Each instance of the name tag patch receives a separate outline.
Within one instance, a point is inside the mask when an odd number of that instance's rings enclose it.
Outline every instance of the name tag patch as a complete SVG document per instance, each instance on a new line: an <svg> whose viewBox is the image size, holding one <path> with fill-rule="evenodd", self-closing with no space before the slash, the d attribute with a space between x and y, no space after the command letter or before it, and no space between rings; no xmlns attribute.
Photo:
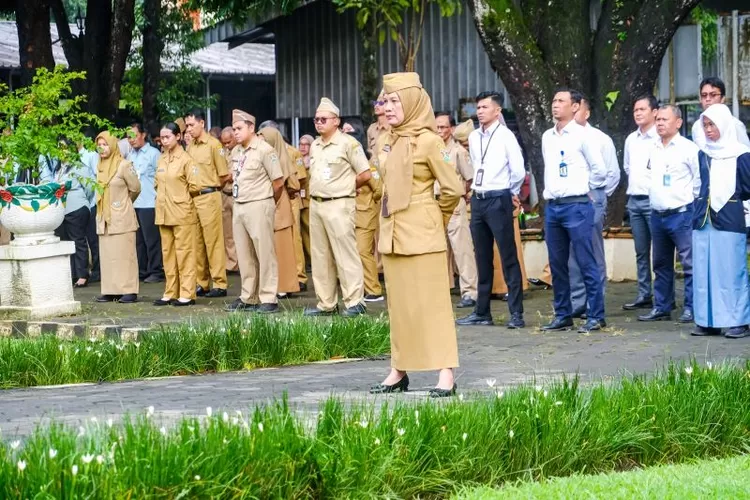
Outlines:
<svg viewBox="0 0 750 500"><path fill-rule="evenodd" d="M663 186L668 187L672 186L671 185L671 174L665 173L663 176Z"/></svg>

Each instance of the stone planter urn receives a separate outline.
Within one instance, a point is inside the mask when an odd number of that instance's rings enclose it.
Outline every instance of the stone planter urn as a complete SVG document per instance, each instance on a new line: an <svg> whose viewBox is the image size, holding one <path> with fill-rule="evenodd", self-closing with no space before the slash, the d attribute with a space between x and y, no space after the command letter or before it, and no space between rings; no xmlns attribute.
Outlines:
<svg viewBox="0 0 750 500"><path fill-rule="evenodd" d="M16 185L0 190L0 223L15 236L9 245L0 246L0 312L8 312L26 319L35 319L80 313L80 302L74 301L70 265L70 257L75 251L73 242L61 241L53 232L63 223L66 197L70 184L49 183L40 185Z"/></svg>

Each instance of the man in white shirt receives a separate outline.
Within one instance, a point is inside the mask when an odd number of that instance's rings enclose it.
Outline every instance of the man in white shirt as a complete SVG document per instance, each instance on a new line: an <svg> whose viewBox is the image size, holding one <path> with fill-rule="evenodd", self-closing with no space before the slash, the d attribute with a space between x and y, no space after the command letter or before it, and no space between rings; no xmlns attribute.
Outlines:
<svg viewBox="0 0 750 500"><path fill-rule="evenodd" d="M594 210L594 224L592 238L594 253L602 284L602 289L606 289L606 266L602 231L607 212L607 200L616 190L620 180L620 168L615 146L611 138L599 129L590 125L588 121L590 117L590 102L584 97L581 102L581 106L575 116L575 121L587 130L590 140L599 148L607 170L607 177L605 185L595 185L591 183L589 195L592 199ZM586 313L586 292L582 275L576 261L574 252L571 246L571 253L568 264L569 268L573 317L578 319Z"/></svg>
<svg viewBox="0 0 750 500"><path fill-rule="evenodd" d="M714 77L708 77L703 80L700 85L700 94L699 92L701 106L704 112L710 106L714 104L725 103L726 97L726 87L724 83L721 79ZM692 139L700 149L704 149L706 143L705 133L701 121L697 120L693 125L692 130ZM750 148L750 140L745 126L739 119L734 118L737 140Z"/></svg>
<svg viewBox="0 0 750 500"><path fill-rule="evenodd" d="M684 310L678 321L684 323L693 323L692 300L692 236L693 202L700 188L698 156L699 149L694 143L678 134L682 123L682 116L679 107L669 104L661 107L658 111L656 125L660 139L653 145L649 162L651 173L650 197L651 209L651 232L653 244L654 290L654 306L650 313L637 317L641 321L651 321L670 320L675 297L674 260L675 248L682 265L684 274Z"/></svg>
<svg viewBox="0 0 750 500"><path fill-rule="evenodd" d="M493 282L493 243L496 242L501 256L503 273L508 289L508 305L511 317L506 326L511 329L522 328L526 325L523 318L522 276L514 236L513 199L518 196L526 174L522 152L514 134L500 122L503 100L499 92L481 92L476 98L477 115L480 126L469 135L469 150L473 172L470 227L474 243L478 276L477 303L473 313L456 321L457 325L493 325L490 307L490 298Z"/></svg>
<svg viewBox="0 0 750 500"><path fill-rule="evenodd" d="M594 210L589 193L591 187L606 186L607 170L599 148L594 144L585 128L576 123L574 118L580 107L583 95L576 90L562 89L555 94L552 103L552 114L557 124L542 135L542 150L545 166L544 175L545 187L543 195L546 201L545 216L545 238L547 244L553 283L555 319L541 329L546 331L565 330L573 326L568 262L572 245L585 284L587 303L587 322L579 328L579 332L586 333L606 326L604 318L604 300L602 283L593 248L592 235L594 223Z"/></svg>
<svg viewBox="0 0 750 500"><path fill-rule="evenodd" d="M659 106L655 96L648 94L635 99L633 110L634 119L638 129L630 134L625 141L623 169L628 176L627 207L636 254L638 293L634 301L623 305L623 310L649 309L653 306L652 295L651 237L650 223L651 207L649 199L651 180L651 172L648 162L651 150L658 137L655 124L656 116Z"/></svg>

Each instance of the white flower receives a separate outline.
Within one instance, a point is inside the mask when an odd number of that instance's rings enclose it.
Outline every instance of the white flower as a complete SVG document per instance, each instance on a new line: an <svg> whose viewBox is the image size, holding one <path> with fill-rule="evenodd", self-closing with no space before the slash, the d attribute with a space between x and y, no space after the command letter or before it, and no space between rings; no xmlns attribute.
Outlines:
<svg viewBox="0 0 750 500"><path fill-rule="evenodd" d="M464 440L465 442L468 437L468 434L467 433L463 433L462 438L463 442Z"/></svg>
<svg viewBox="0 0 750 500"><path fill-rule="evenodd" d="M137 350L140 346L140 342L135 342L134 344Z"/></svg>
<svg viewBox="0 0 750 500"><path fill-rule="evenodd" d="M206 413L209 418L211 417L213 412L211 407L209 406L210 407L206 407Z"/></svg>
<svg viewBox="0 0 750 500"><path fill-rule="evenodd" d="M459 394L458 397L459 401L463 401L464 400L464 396L463 393Z"/></svg>
<svg viewBox="0 0 750 500"><path fill-rule="evenodd" d="M687 375L691 375L693 373L693 369L692 366L689 366L685 368L685 372Z"/></svg>
<svg viewBox="0 0 750 500"><path fill-rule="evenodd" d="M113 425L113 423L114 423L112 418L108 418L106 422L107 425L110 429Z"/></svg>
<svg viewBox="0 0 750 500"><path fill-rule="evenodd" d="M79 437L81 437L85 435L86 433L86 431L84 427L83 426L79 426L78 438Z"/></svg>
<svg viewBox="0 0 750 500"><path fill-rule="evenodd" d="M260 422L256 425L258 426L258 430L262 433L264 429L263 423L261 422Z"/></svg>
<svg viewBox="0 0 750 500"><path fill-rule="evenodd" d="M231 419L232 426L233 425L239 425L239 423L240 419L238 417L234 416Z"/></svg>
<svg viewBox="0 0 750 500"><path fill-rule="evenodd" d="M103 464L104 460L104 457L102 455L98 455L96 458L96 460L99 465Z"/></svg>
<svg viewBox="0 0 750 500"><path fill-rule="evenodd" d="M83 455L81 458L84 464L88 464L94 459L94 455L92 454L88 454L90 455Z"/></svg>
<svg viewBox="0 0 750 500"><path fill-rule="evenodd" d="M229 440L225 438L223 440L223 444L226 445L229 443Z"/></svg>
<svg viewBox="0 0 750 500"><path fill-rule="evenodd" d="M543 390L542 386L539 385L535 386L536 393L537 392L541 392Z"/></svg>
<svg viewBox="0 0 750 500"><path fill-rule="evenodd" d="M63 351L63 346L61 343L58 347L61 352Z"/></svg>
<svg viewBox="0 0 750 500"><path fill-rule="evenodd" d="M101 353L103 352L99 352L97 351L96 353L99 358L101 358L103 354Z"/></svg>
<svg viewBox="0 0 750 500"><path fill-rule="evenodd" d="M227 412L223 412L222 419L225 423L229 421L229 416Z"/></svg>
<svg viewBox="0 0 750 500"><path fill-rule="evenodd" d="M564 403L561 401L557 401L553 404L556 406L560 406Z"/></svg>
<svg viewBox="0 0 750 500"><path fill-rule="evenodd" d="M397 431L397 432L399 436L403 436L405 433L405 429L401 428L400 427Z"/></svg>
<svg viewBox="0 0 750 500"><path fill-rule="evenodd" d="M713 365L712 362L708 361L706 362L706 366L708 370L712 370L713 369Z"/></svg>
<svg viewBox="0 0 750 500"><path fill-rule="evenodd" d="M71 472L73 476L76 476L78 472L78 467L77 465L73 465L71 469Z"/></svg>
<svg viewBox="0 0 750 500"><path fill-rule="evenodd" d="M10 445L12 450L14 450L18 449L21 443L21 442L17 440L12 442L11 443Z"/></svg>
<svg viewBox="0 0 750 500"><path fill-rule="evenodd" d="M86 349L87 352L90 352L94 349L90 346L87 346Z"/></svg>
<svg viewBox="0 0 750 500"><path fill-rule="evenodd" d="M363 429L368 427L369 423L367 420L363 420L359 422L359 424Z"/></svg>
<svg viewBox="0 0 750 500"><path fill-rule="evenodd" d="M51 449L48 451L48 455L50 459L54 459L57 455L57 450L53 449Z"/></svg>
<svg viewBox="0 0 750 500"><path fill-rule="evenodd" d="M382 443L381 442L379 438L376 438L374 442L375 445L378 446Z"/></svg>
<svg viewBox="0 0 750 500"><path fill-rule="evenodd" d="M93 423L97 423L97 417L92 417L91 416L90 421Z"/></svg>
<svg viewBox="0 0 750 500"><path fill-rule="evenodd" d="M195 475L194 478L196 481L200 481L201 478L200 475Z"/></svg>
<svg viewBox="0 0 750 500"><path fill-rule="evenodd" d="M415 420L418 420L419 416L419 411L417 410L416 409L414 413L415 417Z"/></svg>
<svg viewBox="0 0 750 500"><path fill-rule="evenodd" d="M514 438L514 431L511 429L509 432L509 438L512 439Z"/></svg>
<svg viewBox="0 0 750 500"><path fill-rule="evenodd" d="M500 399L504 397L504 393L505 392L501 391L497 393L497 398Z"/></svg>
<svg viewBox="0 0 750 500"><path fill-rule="evenodd" d="M545 397L545 399L548 395L548 391L544 390L546 391L543 391L543 397Z"/></svg>
<svg viewBox="0 0 750 500"><path fill-rule="evenodd" d="M491 388L495 386L496 382L496 379L494 378L490 378L492 379L487 379L486 382L488 386L489 387Z"/></svg>
<svg viewBox="0 0 750 500"><path fill-rule="evenodd" d="M155 409L153 405L152 405L147 408L147 416L149 417L154 415Z"/></svg>
<svg viewBox="0 0 750 500"><path fill-rule="evenodd" d="M160 429L160 433L164 436L168 435L167 434L167 431L165 427L162 426Z"/></svg>
<svg viewBox="0 0 750 500"><path fill-rule="evenodd" d="M22 460L21 460L17 462L17 466L19 470L20 471L24 471L26 467L26 462Z"/></svg>
<svg viewBox="0 0 750 500"><path fill-rule="evenodd" d="M242 418L243 416L242 411L238 410L235 410L235 412L237 416L237 417Z"/></svg>
<svg viewBox="0 0 750 500"><path fill-rule="evenodd" d="M78 354L80 351L79 347L78 349L77 347L74 352L76 354Z"/></svg>

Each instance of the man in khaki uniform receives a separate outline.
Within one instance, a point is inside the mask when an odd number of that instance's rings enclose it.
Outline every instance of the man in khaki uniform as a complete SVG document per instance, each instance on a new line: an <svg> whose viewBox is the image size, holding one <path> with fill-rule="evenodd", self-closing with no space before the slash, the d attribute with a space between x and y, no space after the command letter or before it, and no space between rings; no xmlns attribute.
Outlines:
<svg viewBox="0 0 750 500"><path fill-rule="evenodd" d="M466 208L467 204L465 197L461 197L447 227L447 236L458 270L461 296L461 300L458 305L459 308L467 308L476 306L477 290L477 271L473 245ZM438 111L436 115L437 131L445 143L446 151L456 166L456 174L462 185L466 188L470 187L473 176L473 170L466 150L454 140L453 135L456 123L453 117L448 113ZM436 181L435 190L438 196L440 192Z"/></svg>
<svg viewBox="0 0 750 500"><path fill-rule="evenodd" d="M303 164L305 171L305 176L300 178L300 189L301 211L300 219L301 235L304 251L309 259L311 256L310 240L309 211L310 202L309 193L309 170L310 148L314 139L311 135L303 135L299 140L299 150L302 155Z"/></svg>
<svg viewBox="0 0 750 500"><path fill-rule="evenodd" d="M277 202L284 188L284 177L275 149L255 134L255 117L243 111L233 110L232 125L237 145L232 151L233 195L234 200L233 219L233 231L239 264L242 283L241 296L227 307L227 311L256 311L262 313L273 313L278 311L278 265L274 244L274 220Z"/></svg>
<svg viewBox="0 0 750 500"><path fill-rule="evenodd" d="M232 183L226 183L222 190L222 221L224 237L224 243L226 251L226 268L228 273L235 273L239 270L233 234L232 222L233 210ZM224 148L224 154L225 158L230 158L233 148L237 145L232 128L233 127L225 127L221 132L221 142Z"/></svg>
<svg viewBox="0 0 750 500"><path fill-rule="evenodd" d="M187 150L195 162L198 169L197 182L201 189L193 199L199 217L197 244L197 287L196 292L197 296L216 297L223 297L227 296L226 259L222 220L222 206L221 189L230 179L227 163L221 143L205 131L205 118L202 110L194 110L185 117L187 131L192 137ZM209 292L209 276L212 286Z"/></svg>
<svg viewBox="0 0 750 500"><path fill-rule="evenodd" d="M368 153L372 154L375 149L375 145L380 135L390 130L390 126L385 116L384 105L384 97L382 93L378 97L376 101L373 102L374 113L376 117L376 121L369 126L367 130Z"/></svg>
<svg viewBox="0 0 750 500"><path fill-rule="evenodd" d="M375 302L383 300L382 289L379 278L377 263L373 253L376 231L378 227L378 217L381 207L380 202L382 195L382 185L377 168L377 159L375 155L371 160L371 179L359 189L356 199L356 232L357 248L362 262L364 273L364 302Z"/></svg>
<svg viewBox="0 0 750 500"><path fill-rule="evenodd" d="M315 127L320 136L312 143L309 175L311 200L310 215L313 282L318 301L317 307L305 310L305 316L332 315L338 308L337 277L341 284L343 299L346 309L343 314L348 317L364 314L366 310L363 300L364 290L362 262L357 251L355 228L356 205L355 200L356 190L371 179L370 167L362 147L356 139L343 133L337 128L341 125L339 109L328 98L322 98L315 115Z"/></svg>

